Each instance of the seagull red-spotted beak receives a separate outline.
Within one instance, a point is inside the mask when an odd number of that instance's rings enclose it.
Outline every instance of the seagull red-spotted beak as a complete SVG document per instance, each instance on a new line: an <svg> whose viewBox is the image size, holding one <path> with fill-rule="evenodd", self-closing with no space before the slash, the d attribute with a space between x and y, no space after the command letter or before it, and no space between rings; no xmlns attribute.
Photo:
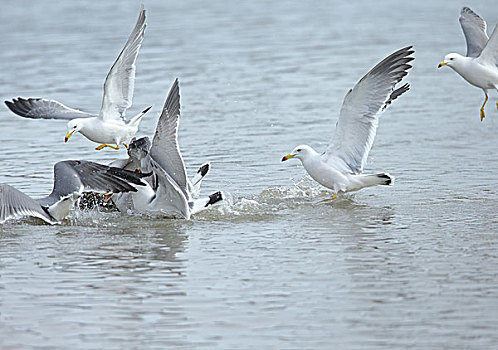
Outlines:
<svg viewBox="0 0 498 350"><path fill-rule="evenodd" d="M76 130L72 130L66 134L65 139L64 141L67 142L72 135L75 131Z"/></svg>
<svg viewBox="0 0 498 350"><path fill-rule="evenodd" d="M284 156L281 160L283 162L295 157L295 155L293 154L288 154Z"/></svg>

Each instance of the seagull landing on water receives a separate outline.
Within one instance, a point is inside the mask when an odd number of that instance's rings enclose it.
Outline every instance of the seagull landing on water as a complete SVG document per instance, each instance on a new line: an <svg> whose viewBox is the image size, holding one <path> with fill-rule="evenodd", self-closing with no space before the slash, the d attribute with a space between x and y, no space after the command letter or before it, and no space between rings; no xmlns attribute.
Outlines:
<svg viewBox="0 0 498 350"><path fill-rule="evenodd" d="M119 149L121 143L127 147L125 141L137 133L139 124L145 114L151 107L147 108L127 122L125 118L125 112L132 104L134 88L136 67L135 63L144 37L146 16L145 9L142 7L136 24L123 49L107 75L104 85L104 94L100 114L97 116L68 107L57 101L37 98L31 98L25 99L19 98L4 102L11 111L23 117L35 119L53 119L68 120L65 142L77 131L90 140L101 144L95 149L100 150L106 147Z"/></svg>
<svg viewBox="0 0 498 350"><path fill-rule="evenodd" d="M461 11L459 19L467 44L467 55L463 56L457 53L451 53L446 55L443 61L437 66L440 68L446 65L451 68L469 83L482 89L485 95L485 100L480 109L481 122L485 117L484 108L488 100L488 89L494 89L498 91L498 24L489 39L486 32L487 24L480 16L467 7L464 7Z"/></svg>
<svg viewBox="0 0 498 350"><path fill-rule="evenodd" d="M378 185L392 185L394 181L393 177L386 173L374 174L362 174L369 152L373 145L380 114L398 97L410 89L408 83L396 89L394 88L407 74L411 67L408 63L415 58L409 56L414 53L411 45L395 52L380 62L361 79L345 96L333 138L324 153L319 153L309 146L305 145L299 145L289 154L283 157L282 162L295 157L301 161L305 169L313 179L322 185L334 191L334 199L337 198L337 193L355 191L367 187Z"/></svg>

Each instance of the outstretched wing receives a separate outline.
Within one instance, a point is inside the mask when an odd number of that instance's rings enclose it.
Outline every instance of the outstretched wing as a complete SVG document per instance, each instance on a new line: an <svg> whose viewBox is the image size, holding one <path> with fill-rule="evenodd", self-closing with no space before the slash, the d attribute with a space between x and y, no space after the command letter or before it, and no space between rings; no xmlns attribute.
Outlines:
<svg viewBox="0 0 498 350"><path fill-rule="evenodd" d="M459 21L463 31L466 40L467 48L467 52L466 56L471 57L478 57L485 46L488 40L488 36L486 32L487 25L485 21L477 14L468 7L463 7L460 14Z"/></svg>
<svg viewBox="0 0 498 350"><path fill-rule="evenodd" d="M324 155L324 160L330 163L341 164L355 174L361 173L365 164L376 134L380 112L384 110L391 102L409 89L408 84L394 90L395 85L401 81L411 67L408 63L415 58L409 56L414 53L411 45L395 52L380 62L371 70L346 94L333 137Z"/></svg>
<svg viewBox="0 0 498 350"><path fill-rule="evenodd" d="M10 219L15 219L28 216L40 218L41 219L48 223L53 224L57 223L57 220L50 215L39 203L20 191L6 184L0 184L0 224Z"/></svg>
<svg viewBox="0 0 498 350"><path fill-rule="evenodd" d="M176 183L180 188L187 198L188 197L186 169L184 163L180 150L178 142L178 130L180 114L180 97L178 79L176 79L170 90L161 114L158 121L155 134L150 151L150 155L154 160Z"/></svg>
<svg viewBox="0 0 498 350"><path fill-rule="evenodd" d="M30 98L26 99L19 97L10 101L5 101L5 103L11 111L20 116L33 119L52 119L69 120L77 118L82 118L95 117L91 114L70 108L57 101L38 98Z"/></svg>
<svg viewBox="0 0 498 350"><path fill-rule="evenodd" d="M146 184L140 179L151 174L137 173L88 161L74 160L60 161L54 165L54 184L53 189L49 196L37 201L44 206L49 206L63 198L75 194L80 194L85 191L105 192L107 193L111 192L115 193L122 192L136 192L134 185L142 186Z"/></svg>
<svg viewBox="0 0 498 350"><path fill-rule="evenodd" d="M477 59L479 62L498 67L498 23L494 29L486 45Z"/></svg>
<svg viewBox="0 0 498 350"><path fill-rule="evenodd" d="M138 20L123 49L107 75L104 85L104 93L102 105L100 113L100 117L106 120L124 120L125 111L132 105L132 101L134 89L136 67L135 63L138 55L139 50L143 41L146 24L146 12L142 5Z"/></svg>

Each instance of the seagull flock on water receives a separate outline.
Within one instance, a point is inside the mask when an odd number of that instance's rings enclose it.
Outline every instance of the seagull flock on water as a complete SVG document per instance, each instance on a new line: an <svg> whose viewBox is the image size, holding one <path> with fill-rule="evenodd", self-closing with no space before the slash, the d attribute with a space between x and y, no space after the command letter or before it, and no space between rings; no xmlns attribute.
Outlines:
<svg viewBox="0 0 498 350"><path fill-rule="evenodd" d="M210 162L203 163L192 178L188 177L178 141L178 130L180 118L180 88L178 78L174 82L168 94L151 141L148 137L135 138L140 123L151 106L127 121L124 113L132 105L137 57L144 38L146 26L146 11L142 6L138 19L123 49L107 74L101 108L99 114L92 114L68 107L58 101L39 98L17 98L4 102L13 113L25 118L68 120L65 142L76 132L99 144L95 149L127 147L128 158L116 160L107 165L81 160L58 161L54 166L54 183L52 191L48 196L35 200L7 184L0 184L0 222L27 217L38 218L50 224L61 223L86 193L101 193L106 202L111 200L123 214L143 213L188 219L224 199L223 193L218 191L204 197L200 196L202 181L210 169ZM380 115L395 100L410 89L408 82L398 86L411 68L414 51L411 45L390 54L364 75L345 96L332 138L324 152L318 152L308 145L299 145L282 158L282 162L294 158L301 161L304 168L315 181L332 191L330 196L334 199L340 194L378 185L392 186L395 178L388 173L364 174L363 170L374 141ZM447 54L438 67L448 66L468 82L484 91L485 100L480 109L481 120L485 118L484 107L488 100L488 90L498 90L498 25L488 38L486 21L468 7L463 7L459 19L467 44L466 56L455 53Z"/></svg>

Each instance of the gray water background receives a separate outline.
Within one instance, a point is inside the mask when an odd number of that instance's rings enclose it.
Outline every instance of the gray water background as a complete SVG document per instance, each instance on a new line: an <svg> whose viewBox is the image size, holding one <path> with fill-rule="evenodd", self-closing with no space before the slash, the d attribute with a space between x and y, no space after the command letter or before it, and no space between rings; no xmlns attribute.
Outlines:
<svg viewBox="0 0 498 350"><path fill-rule="evenodd" d="M129 117L153 103L138 134L151 135L169 87L176 76L180 78L182 101L180 142L189 172L207 160L213 167L203 186L203 194L222 189L228 197L225 203L188 221L93 212L75 212L64 225L48 226L32 220L0 226L0 349L492 349L498 342L498 152L497 92L492 92L484 122L478 121L483 92L469 85L449 69L435 69L446 53L466 51L457 15L463 5L469 5L489 22L489 33L498 21L498 9L487 1L415 1L296 2L167 1L145 1L148 14L146 37L138 59L135 98ZM0 99L35 96L59 100L69 106L96 113L100 108L103 80L134 25L140 7L137 1L3 1L0 12ZM396 49L414 44L417 58L407 80L413 87L383 115L366 172L389 172L397 178L394 186L371 188L331 202L330 193L306 178L304 169L296 162L280 163L280 158L302 142L323 151L329 140L345 93L375 64ZM124 155L126 151L93 151L95 145L77 134L64 145L65 122L24 120L0 108L0 180L36 197L51 191L53 163L63 159L84 159L105 162Z"/></svg>

